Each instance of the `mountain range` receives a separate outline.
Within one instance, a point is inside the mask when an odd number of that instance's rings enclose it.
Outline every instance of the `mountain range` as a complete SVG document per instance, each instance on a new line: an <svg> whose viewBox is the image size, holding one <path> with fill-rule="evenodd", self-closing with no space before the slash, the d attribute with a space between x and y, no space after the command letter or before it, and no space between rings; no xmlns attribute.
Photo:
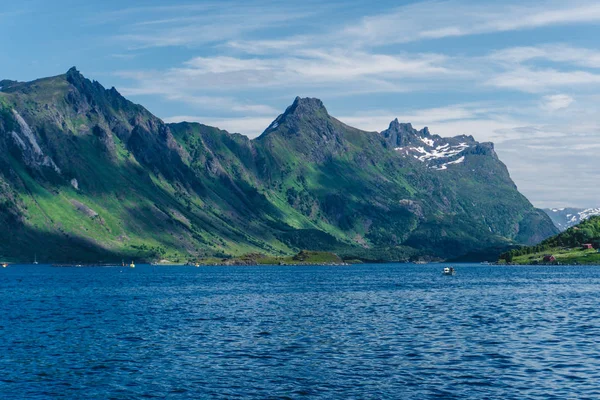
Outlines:
<svg viewBox="0 0 600 400"><path fill-rule="evenodd" d="M0 81L0 251L0 257L25 260L36 254L40 261L107 261L128 258L140 260L178 260L235 256L250 253L288 255L303 249L332 251L345 258L368 260L447 259L461 257L494 257L503 249L518 244L534 244L558 232L549 217L520 194L491 143L479 143L471 136L441 137L394 120L382 132L368 132L353 128L330 116L320 99L298 98L256 139L197 123L165 123L144 108L125 99L115 88L107 89L72 68L65 74L30 82Z"/></svg>
<svg viewBox="0 0 600 400"><path fill-rule="evenodd" d="M600 215L600 208L559 208L543 209L550 217L555 225L560 231L564 231L571 227L575 226L584 221L592 216Z"/></svg>

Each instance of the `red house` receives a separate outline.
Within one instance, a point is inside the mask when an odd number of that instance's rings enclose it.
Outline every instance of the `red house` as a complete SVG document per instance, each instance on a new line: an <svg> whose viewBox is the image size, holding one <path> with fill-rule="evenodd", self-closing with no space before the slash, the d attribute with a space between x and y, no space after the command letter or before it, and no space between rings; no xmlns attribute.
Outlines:
<svg viewBox="0 0 600 400"><path fill-rule="evenodd" d="M552 255L545 255L543 259L544 262L555 262L556 260L556 258Z"/></svg>
<svg viewBox="0 0 600 400"><path fill-rule="evenodd" d="M582 248L585 250L589 249L593 249L593 245L591 244L583 244Z"/></svg>

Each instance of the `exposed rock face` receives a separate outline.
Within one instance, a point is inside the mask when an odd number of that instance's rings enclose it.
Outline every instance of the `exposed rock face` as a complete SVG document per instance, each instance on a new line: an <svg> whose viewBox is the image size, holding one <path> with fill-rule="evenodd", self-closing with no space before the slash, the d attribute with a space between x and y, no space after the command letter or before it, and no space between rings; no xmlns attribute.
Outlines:
<svg viewBox="0 0 600 400"><path fill-rule="evenodd" d="M10 133L16 145L21 149L24 162L29 166L34 168L47 167L51 168L56 172L60 174L61 171L51 158L43 153L31 129L27 123L16 110L13 109L12 111L20 129L19 132L13 131Z"/></svg>
<svg viewBox="0 0 600 400"><path fill-rule="evenodd" d="M98 216L98 213L89 207L82 203L76 200L72 199L71 202L76 209L87 216L88 217L92 218Z"/></svg>
<svg viewBox="0 0 600 400"><path fill-rule="evenodd" d="M381 134L384 138L386 143L392 148L403 147L410 145L423 145L422 138L428 138L431 136L427 127L424 128L420 131L415 130L410 123L401 123L396 119L392 121L387 129L381 132Z"/></svg>

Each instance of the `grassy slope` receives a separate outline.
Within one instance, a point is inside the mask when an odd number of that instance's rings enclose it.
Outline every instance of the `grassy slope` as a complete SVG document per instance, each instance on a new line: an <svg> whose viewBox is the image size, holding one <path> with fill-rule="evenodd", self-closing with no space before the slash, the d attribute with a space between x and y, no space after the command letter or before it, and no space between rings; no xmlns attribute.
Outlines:
<svg viewBox="0 0 600 400"><path fill-rule="evenodd" d="M57 184L26 167L9 152L4 160L17 196L10 202L20 213L27 229L12 229L3 233L13 236L20 231L23 236L1 241L0 254L8 254L20 258L28 258L38 253L38 260L82 261L98 259L98 253L105 253L108 258L130 257L184 259L192 254L242 254L252 251L279 251L288 250L283 246L268 248L253 245L243 231L232 232L231 224L223 218L221 211L207 205L201 198L181 189L177 183L166 179L160 171L147 171L117 135L112 136L115 146L113 154L107 154L90 132L93 126L104 124L105 120L92 113L74 114L69 106L64 104L65 92L69 87L62 76L38 81L22 90L0 95L4 108L15 107L29 119L39 123L32 128L44 131L47 140L55 146L53 157L63 167L63 179ZM59 241L77 243L78 238L90 243L85 246L69 246L65 243L58 246L53 242L48 246L29 231L55 235ZM49 114L43 104L56 104L59 112L59 127L55 121L58 117ZM74 203L86 205L97 216L91 217L76 207ZM79 183L79 191L69 185L71 177L76 177ZM8 243L19 243L22 251L17 252ZM127 120L123 115L116 113L118 118Z"/></svg>
<svg viewBox="0 0 600 400"><path fill-rule="evenodd" d="M503 254L501 257L501 262L510 262L518 264L533 264L544 263L544 255L552 255L556 258L556 262L563 264L600 264L600 254L597 250L600 246L600 216L595 216L557 235L547 239L535 246L519 248ZM590 243L594 246L594 250L584 250L581 245Z"/></svg>
<svg viewBox="0 0 600 400"><path fill-rule="evenodd" d="M549 254L553 255L556 259L556 262L562 264L593 264L597 265L600 264L600 253L596 250L586 250L580 249L555 247L557 248L549 248L542 252L518 256L514 257L513 263L518 264L544 264L544 255Z"/></svg>

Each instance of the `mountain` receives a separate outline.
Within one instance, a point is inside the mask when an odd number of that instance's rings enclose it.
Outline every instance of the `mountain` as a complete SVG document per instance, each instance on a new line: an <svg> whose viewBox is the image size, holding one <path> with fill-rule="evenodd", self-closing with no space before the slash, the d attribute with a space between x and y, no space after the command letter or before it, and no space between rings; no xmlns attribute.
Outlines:
<svg viewBox="0 0 600 400"><path fill-rule="evenodd" d="M576 225L592 216L600 215L600 208L590 208L586 209L580 208L554 208L550 209L543 209L550 217L557 228L562 231Z"/></svg>
<svg viewBox="0 0 600 400"><path fill-rule="evenodd" d="M501 255L500 259L504 261L519 264L554 264L558 263L563 264L594 264L596 265L600 263L600 216L591 216L582 221L578 224L569 228L557 235L551 237L534 246L527 246L512 250Z"/></svg>
<svg viewBox="0 0 600 400"><path fill-rule="evenodd" d="M197 123L166 124L142 107L123 98L115 88L106 89L72 68L65 74L30 82L0 81L0 223L0 256L26 260L35 252L40 260L83 261L118 260L122 258L183 260L207 257L226 257L252 253L288 255L302 250L333 251L342 256L370 260L402 260L421 257L446 258L480 254L519 243L532 244L558 232L546 214L535 208L518 191L490 143L479 143L469 136L443 138L394 120L383 132L366 132L348 126L329 115L321 100L297 98L256 140Z"/></svg>

